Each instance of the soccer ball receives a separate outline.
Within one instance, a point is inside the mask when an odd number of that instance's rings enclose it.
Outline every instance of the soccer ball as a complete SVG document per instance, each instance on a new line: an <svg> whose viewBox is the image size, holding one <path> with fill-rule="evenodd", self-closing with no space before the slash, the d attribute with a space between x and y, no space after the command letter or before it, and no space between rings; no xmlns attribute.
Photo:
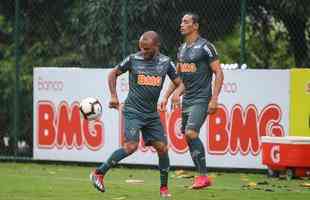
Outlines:
<svg viewBox="0 0 310 200"><path fill-rule="evenodd" d="M84 99L80 102L80 110L83 117L88 120L95 120L99 118L101 116L102 112L102 107L98 99L92 97L88 97Z"/></svg>

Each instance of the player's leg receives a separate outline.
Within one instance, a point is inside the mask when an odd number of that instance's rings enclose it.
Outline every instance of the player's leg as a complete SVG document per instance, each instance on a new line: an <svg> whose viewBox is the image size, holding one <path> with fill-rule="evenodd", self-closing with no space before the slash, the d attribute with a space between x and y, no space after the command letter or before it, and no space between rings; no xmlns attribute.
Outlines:
<svg viewBox="0 0 310 200"><path fill-rule="evenodd" d="M190 108L186 109L183 109L182 112L182 121L181 132L184 134L186 134L186 128L188 121L190 113ZM192 147L195 145L190 145L189 142L189 138L187 137L185 137L189 148L190 154L196 169L198 169L199 163L198 164L197 159L193 158L193 154L191 153L194 152L194 148Z"/></svg>
<svg viewBox="0 0 310 200"><path fill-rule="evenodd" d="M169 197L172 195L169 193L168 186L168 176L170 167L170 163L168 154L167 139L165 134L161 123L159 117L155 117L157 118L150 119L147 124L142 130L142 135L146 145L152 145L155 149L157 152L159 161L158 166L159 164L160 180L160 193L161 197Z"/></svg>
<svg viewBox="0 0 310 200"><path fill-rule="evenodd" d="M159 161L160 180L160 196L163 197L170 197L171 195L168 189L168 179L170 164L168 153L168 148L166 143L159 141L155 141L151 143L153 144L152 145L156 150L158 155Z"/></svg>
<svg viewBox="0 0 310 200"><path fill-rule="evenodd" d="M128 113L124 113L125 120L125 141L124 146L114 151L107 160L107 161L102 163L91 175L91 180L93 184L99 191L103 192L105 191L103 178L110 168L116 165L117 163L131 154L135 152L138 147L139 139L139 134L140 128L143 124L143 120L140 120L137 114Z"/></svg>
<svg viewBox="0 0 310 200"><path fill-rule="evenodd" d="M97 168L91 173L90 178L93 184L93 186L101 192L103 192L105 191L104 182L104 177L105 175L111 167L115 166L118 162L131 154L137 149L138 143L134 142L126 142L123 147L118 149L113 152L107 160L108 161L104 162Z"/></svg>
<svg viewBox="0 0 310 200"><path fill-rule="evenodd" d="M128 141L124 143L123 147L120 148L114 151L107 160L107 161L101 164L96 170L96 172L101 174L105 175L111 167L115 166L118 162L135 152L138 146L138 142L136 141Z"/></svg>
<svg viewBox="0 0 310 200"><path fill-rule="evenodd" d="M191 156L194 163L197 171L199 175L194 181L192 188L197 189L209 186L211 183L207 175L206 159L204 146L200 138L199 137L199 132L201 127L205 120L207 113L207 105L201 104L196 104L198 105L191 106L189 109L188 119L187 119L185 131L186 140L188 144Z"/></svg>

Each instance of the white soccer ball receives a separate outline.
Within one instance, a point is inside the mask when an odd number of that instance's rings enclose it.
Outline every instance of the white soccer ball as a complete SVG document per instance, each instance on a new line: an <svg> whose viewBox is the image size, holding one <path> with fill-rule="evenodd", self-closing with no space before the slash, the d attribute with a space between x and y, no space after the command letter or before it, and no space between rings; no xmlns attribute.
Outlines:
<svg viewBox="0 0 310 200"><path fill-rule="evenodd" d="M102 107L98 99L92 97L88 97L84 99L80 102L80 110L83 117L88 120L94 120L99 119L102 113Z"/></svg>

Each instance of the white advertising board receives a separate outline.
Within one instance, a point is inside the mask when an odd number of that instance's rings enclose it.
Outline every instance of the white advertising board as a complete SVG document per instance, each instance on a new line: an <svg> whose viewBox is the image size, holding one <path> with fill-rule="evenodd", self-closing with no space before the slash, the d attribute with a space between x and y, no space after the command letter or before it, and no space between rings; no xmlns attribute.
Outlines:
<svg viewBox="0 0 310 200"><path fill-rule="evenodd" d="M123 119L120 111L108 108L109 96L107 78L110 69L62 68L35 68L33 82L34 138L34 159L91 162L103 162L115 150L121 146L123 139L122 135L123 129ZM289 90L290 74L288 70L230 70L224 71L225 79L219 102L220 106L216 114L208 116L200 132L200 136L205 146L207 163L207 167L240 168L265 168L261 163L261 136L288 135L289 113ZM160 113L162 122L166 130L169 144L169 152L171 166L193 166L184 138L180 131L180 110L169 110L164 113ZM89 96L98 98L103 106L103 113L101 119L94 124L90 124L81 118L78 105L80 100ZM142 141L137 152L123 160L122 163L155 165L159 162L154 149L144 146ZM118 78L117 90L120 101L124 103L128 90L128 75L124 74Z"/></svg>

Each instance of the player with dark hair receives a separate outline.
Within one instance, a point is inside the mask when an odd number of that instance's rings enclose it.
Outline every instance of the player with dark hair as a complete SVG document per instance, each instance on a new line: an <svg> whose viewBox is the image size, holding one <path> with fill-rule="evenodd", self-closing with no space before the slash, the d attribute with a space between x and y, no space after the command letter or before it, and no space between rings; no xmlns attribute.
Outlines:
<svg viewBox="0 0 310 200"><path fill-rule="evenodd" d="M111 167L115 166L118 162L136 151L139 143L139 132L141 131L145 145L150 145L154 147L158 154L159 160L160 182L161 180L160 191L160 197L167 197L171 196L168 189L168 181L169 161L166 134L164 132L157 109L157 104L166 75L168 75L176 87L181 87L181 80L178 76L174 64L170 58L160 53L159 50L160 43L158 34L153 31L147 31L140 36L139 45L140 51L127 57L110 72L108 81L111 97L109 107L118 109L119 105L119 101L116 91L116 81L118 76L128 71L129 73L129 92L125 102L123 111L125 122L125 141L124 146L117 150L101 165L91 174L91 180L93 184L99 191L104 192L104 176Z"/></svg>
<svg viewBox="0 0 310 200"><path fill-rule="evenodd" d="M186 41L180 46L177 57L177 70L185 86L177 88L171 83L161 103L161 109L165 108L170 95L174 92L172 100L176 106L178 104L180 95L184 94L182 101L182 131L185 135L192 159L199 174L194 180L192 187L193 189L197 189L207 187L211 185L211 182L207 174L205 155L205 150L202 142L199 137L199 132L201 127L205 120L208 113L211 114L215 112L218 106L218 97L220 93L224 78L217 52L214 45L199 35L199 19L198 15L191 13L187 13L182 18L180 26L180 31ZM215 73L215 79L212 93L212 77Z"/></svg>

